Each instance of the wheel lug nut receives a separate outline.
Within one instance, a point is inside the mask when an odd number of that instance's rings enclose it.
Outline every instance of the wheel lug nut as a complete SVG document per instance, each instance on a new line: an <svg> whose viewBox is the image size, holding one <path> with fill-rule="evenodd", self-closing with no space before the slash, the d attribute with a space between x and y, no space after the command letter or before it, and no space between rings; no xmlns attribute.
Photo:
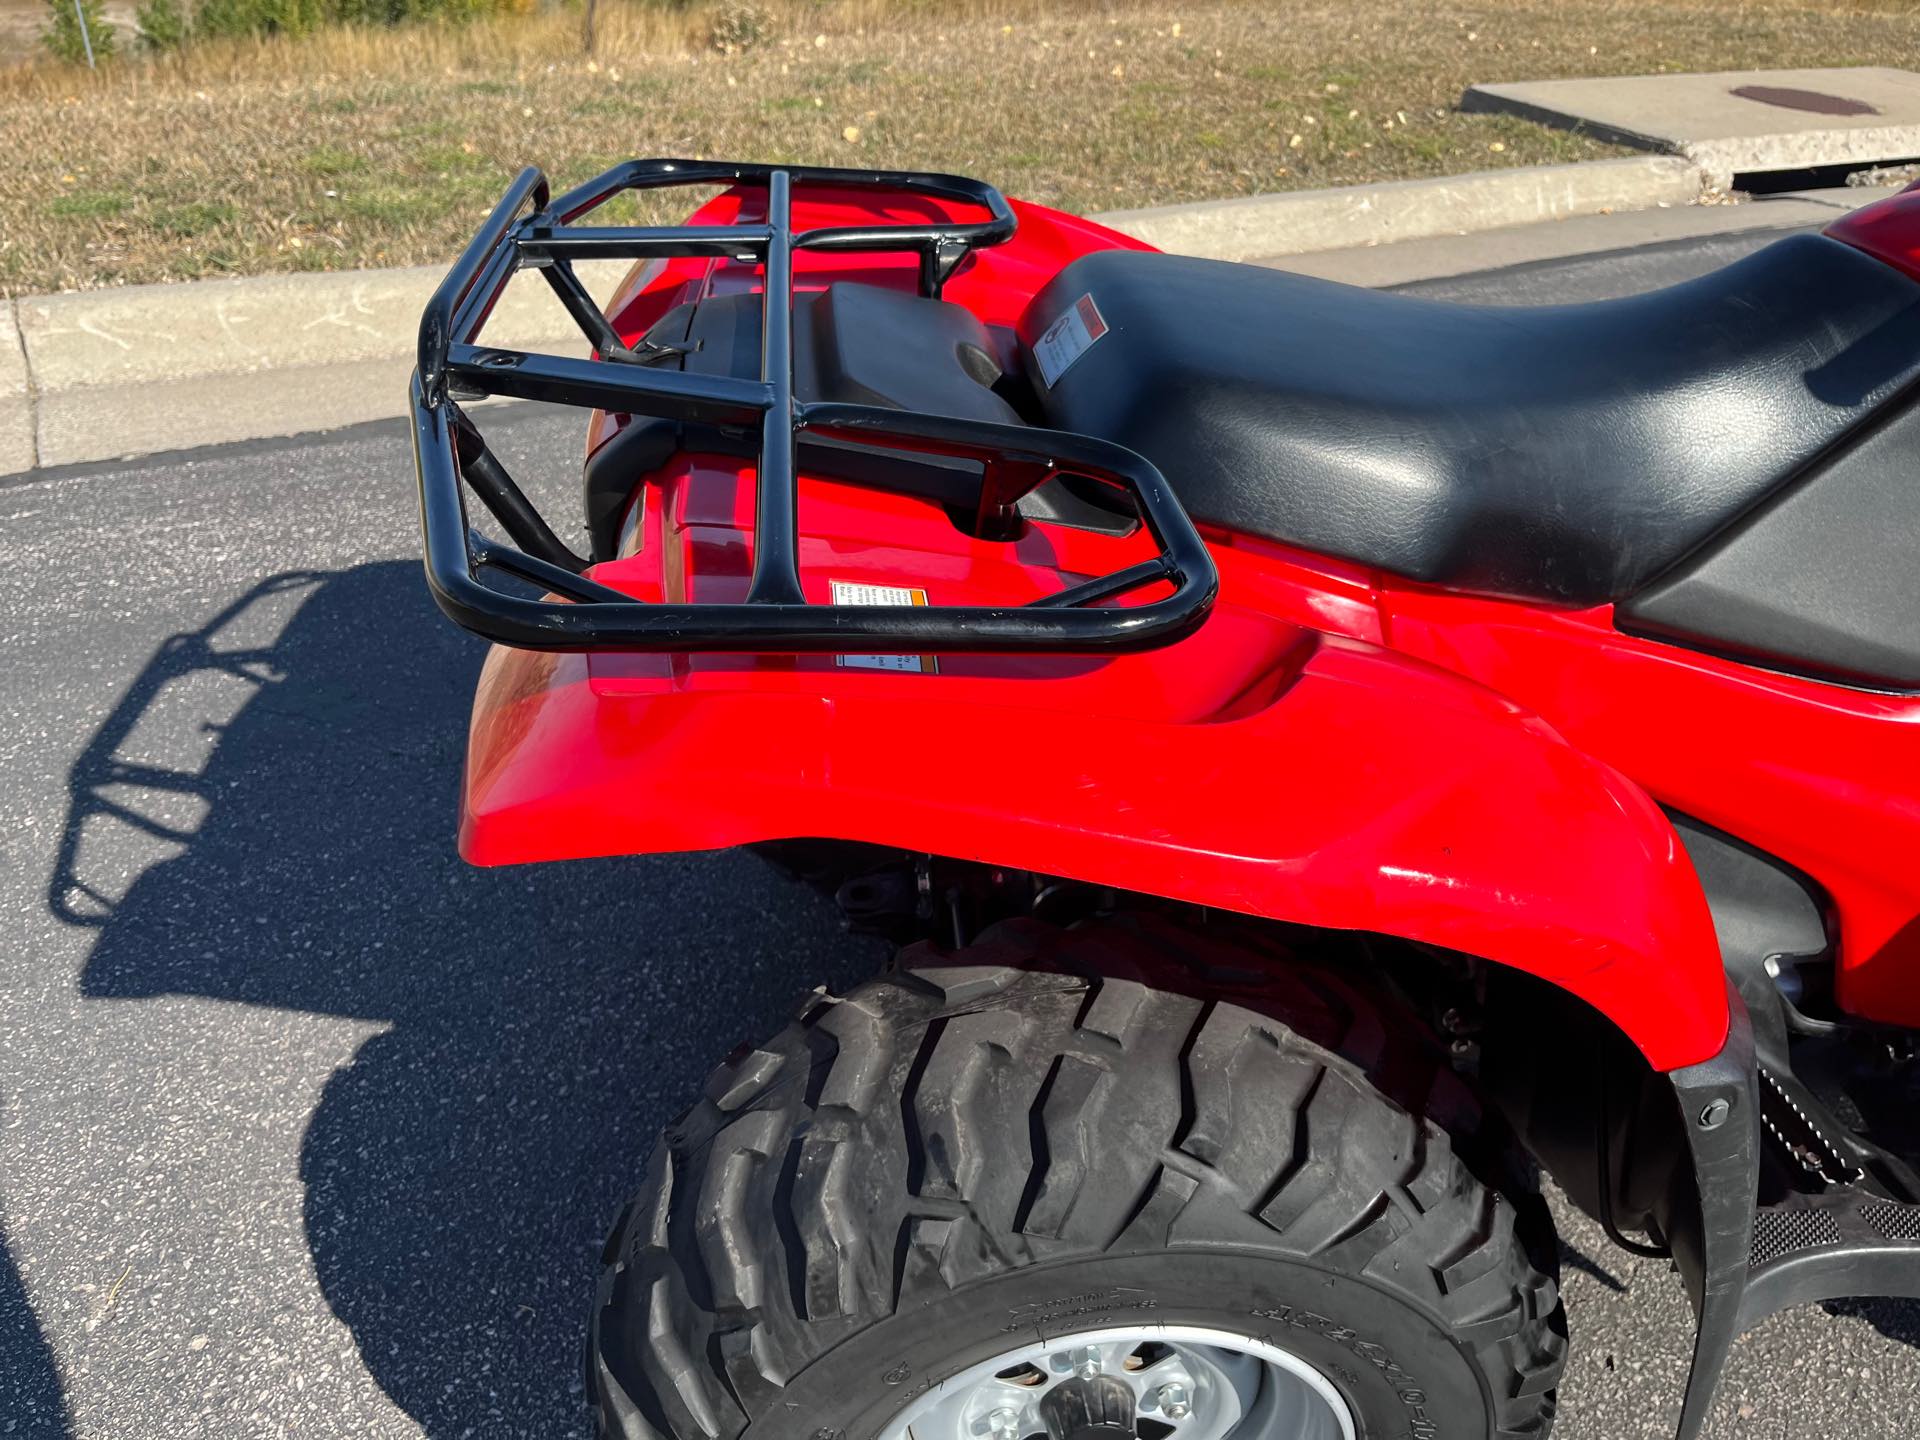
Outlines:
<svg viewBox="0 0 1920 1440"><path fill-rule="evenodd" d="M1019 1432L1019 1414L1014 1409L1002 1407L994 1410L986 1416L986 1432L995 1440L1018 1440Z"/></svg>
<svg viewBox="0 0 1920 1440"><path fill-rule="evenodd" d="M1072 1370L1080 1379L1091 1379L1102 1372L1102 1363L1098 1351L1091 1347L1081 1347L1070 1352L1069 1359Z"/></svg>
<svg viewBox="0 0 1920 1440"><path fill-rule="evenodd" d="M1168 1383L1158 1387L1153 1395L1161 1412L1167 1419L1177 1421L1185 1418L1192 1412L1191 1397L1186 1387L1178 1383Z"/></svg>

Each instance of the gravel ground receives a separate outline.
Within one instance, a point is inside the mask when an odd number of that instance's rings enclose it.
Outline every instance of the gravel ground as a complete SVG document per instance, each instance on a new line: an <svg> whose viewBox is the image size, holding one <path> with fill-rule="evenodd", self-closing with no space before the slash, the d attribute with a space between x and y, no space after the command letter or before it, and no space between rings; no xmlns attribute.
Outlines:
<svg viewBox="0 0 1920 1440"><path fill-rule="evenodd" d="M0 1434L43 1437L583 1436L578 1353L595 1253L657 1127L736 1040L766 1033L813 982L849 983L879 963L875 947L843 937L829 908L736 853L480 873L453 858L452 822L464 718L480 648L434 614L419 581L404 432L382 427L27 478L0 489L0 1012ZM1710 1435L1728 1437L1904 1436L1920 1398L1920 1306L1875 1303L1784 1313L1738 1345ZM1615 1253L1585 1220L1565 1215L1567 1292L1576 1341L1558 1440L1626 1440L1670 1434L1691 1335L1683 1296L1663 1267ZM1679 276L1728 257L1719 242L1429 286L1473 297L1597 294ZM517 411L493 426L508 463L567 504L575 423Z"/></svg>

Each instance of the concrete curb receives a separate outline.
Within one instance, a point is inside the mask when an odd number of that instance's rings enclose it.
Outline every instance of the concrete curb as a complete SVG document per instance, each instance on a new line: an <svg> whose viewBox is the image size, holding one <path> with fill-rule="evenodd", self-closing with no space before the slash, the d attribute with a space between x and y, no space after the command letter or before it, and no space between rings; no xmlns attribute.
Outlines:
<svg viewBox="0 0 1920 1440"><path fill-rule="evenodd" d="M333 274L273 276L132 287L21 299L15 303L30 413L30 437L39 465L53 466L328 428L401 414L422 309L445 270L420 267ZM508 288L489 323L489 337L504 345L585 355L588 349L569 317L537 277L521 276ZM593 262L577 267L589 289L603 302L627 267L624 262ZM5 442L21 422L9 391L0 388L0 471L18 461L19 447Z"/></svg>
<svg viewBox="0 0 1920 1440"><path fill-rule="evenodd" d="M1228 260L1267 258L1492 229L1581 215L1696 203L1701 195L1701 172L1687 160L1660 155L1554 166L1528 167L1357 187L1260 195L1242 199L1111 213L1101 221L1164 250Z"/></svg>
<svg viewBox="0 0 1920 1440"><path fill-rule="evenodd" d="M123 288L20 299L0 314L0 474L337 427L401 414L420 312L444 270L424 268L277 276ZM1699 172L1685 160L1651 156L1112 213L1098 218L1165 250L1218 259L1263 258L1503 227L1567 216L1688 204L1700 196ZM546 286L524 274L506 291L486 335L502 345L584 355L587 346ZM603 302L627 267L616 260L579 266L589 289Z"/></svg>
<svg viewBox="0 0 1920 1440"><path fill-rule="evenodd" d="M16 305L10 301L0 311L0 474L20 473L36 465L36 439L34 431L34 399L29 369L16 318Z"/></svg>
<svg viewBox="0 0 1920 1440"><path fill-rule="evenodd" d="M1824 227L1853 209L1898 192L1896 186L1771 194L1737 202L1574 217L1551 224L1537 224L1255 261L1251 263L1371 288L1383 288L1624 250L1639 250L1720 237L1767 236L1795 229Z"/></svg>

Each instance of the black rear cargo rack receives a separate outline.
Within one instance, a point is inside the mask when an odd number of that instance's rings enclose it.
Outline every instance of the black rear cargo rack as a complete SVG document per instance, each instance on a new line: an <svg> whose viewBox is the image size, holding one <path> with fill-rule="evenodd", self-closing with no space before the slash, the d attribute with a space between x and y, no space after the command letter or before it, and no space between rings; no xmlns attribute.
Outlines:
<svg viewBox="0 0 1920 1440"><path fill-rule="evenodd" d="M934 297L971 250L1005 242L1016 220L1000 192L979 181L937 174L655 159L631 161L554 200L539 169L523 170L430 300L422 320L411 400L428 584L439 606L455 622L493 641L522 648L570 650L823 652L852 648L880 652L1114 652L1168 645L1197 629L1212 604L1218 579L1205 545L1158 470L1136 453L1092 437L873 406L795 401L791 330L794 251L918 252L921 292ZM1130 492L1158 556L1021 607L819 605L805 601L798 572L796 450L801 430L845 442L970 459L981 466L976 533L995 539L1018 531L1017 502L1053 475L1083 476ZM667 604L640 602L583 574L588 567L548 526L460 408L460 397L503 396L740 428L759 435L752 578L743 604ZM761 264L765 271L759 379L652 369L622 342L571 268L573 259L711 256ZM575 222L626 190L713 184L764 187L764 220L719 226L594 227ZM485 347L477 337L510 279L520 267L538 267L596 352L589 360ZM792 188L810 184L865 188L963 202L987 213L981 221L833 227L794 232L790 219ZM476 493L514 544L504 545L472 530L463 489ZM489 568L562 598L531 599L482 582ZM1125 607L1098 604L1160 582L1173 586L1164 598Z"/></svg>

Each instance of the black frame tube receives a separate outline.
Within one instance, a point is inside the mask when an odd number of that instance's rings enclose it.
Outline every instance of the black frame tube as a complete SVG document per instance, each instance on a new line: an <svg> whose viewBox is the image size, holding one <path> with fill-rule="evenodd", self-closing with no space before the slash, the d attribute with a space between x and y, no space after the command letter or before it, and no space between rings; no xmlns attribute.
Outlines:
<svg viewBox="0 0 1920 1440"><path fill-rule="evenodd" d="M638 359L620 338L609 320L585 289L567 259L558 256L548 258L540 267L551 289L600 357L629 361Z"/></svg>
<svg viewBox="0 0 1920 1440"><path fill-rule="evenodd" d="M747 599L750 604L806 604L798 573L797 480L791 325L792 257L790 218L791 193L789 176L776 170L768 181L767 215L771 236L765 252L763 285L761 379L768 390L768 404L763 419L757 478L753 569Z"/></svg>
<svg viewBox="0 0 1920 1440"><path fill-rule="evenodd" d="M660 159L630 161L555 200L537 168L518 176L431 299L423 315L411 403L426 573L434 598L455 622L496 642L525 648L659 651L1118 652L1170 644L1199 628L1214 601L1218 580L1208 550L1158 470L1137 454L1093 437L857 405L798 403L794 393L792 330L793 256L798 250L919 253L922 291L933 296L973 249L1007 241L1016 222L1003 196L982 182L942 174ZM978 460L983 470L979 522L986 535L1034 483L1054 473L1084 475L1130 492L1158 556L1026 605L838 607L807 602L798 570L797 449L801 431L883 449L937 453ZM457 401L475 393L758 429L752 580L744 603L671 605L636 601L586 575L587 563L561 543L481 439ZM764 271L761 370L757 380L652 369L638 363L573 275L569 261L581 257L705 256L760 261ZM766 191L765 218L733 226L576 228L571 223L625 190L696 184L756 186ZM482 346L478 337L507 283L522 266L540 268L597 353L587 360ZM792 229L792 189L810 183L964 202L986 212L985 220ZM463 497L469 487L497 517L518 550L473 533ZM548 598L532 599L484 583L487 569L542 587ZM1164 581L1173 593L1132 607L1104 607L1106 602Z"/></svg>
<svg viewBox="0 0 1920 1440"><path fill-rule="evenodd" d="M577 575L586 568L582 561L558 538L488 446L476 427L462 415L454 430L455 451L464 481L484 502L515 543L526 553Z"/></svg>

